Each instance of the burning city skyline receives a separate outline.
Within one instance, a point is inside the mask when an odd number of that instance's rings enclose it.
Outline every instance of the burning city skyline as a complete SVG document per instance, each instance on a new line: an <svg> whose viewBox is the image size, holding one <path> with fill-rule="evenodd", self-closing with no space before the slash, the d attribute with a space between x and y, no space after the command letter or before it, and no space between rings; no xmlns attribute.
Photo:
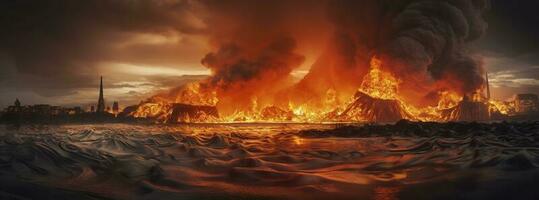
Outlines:
<svg viewBox="0 0 539 200"><path fill-rule="evenodd" d="M538 199L539 149L539 25L536 0L174 0L5 0L0 2L0 181L0 199L316 199L371 199L375 200L444 199Z"/></svg>
<svg viewBox="0 0 539 200"><path fill-rule="evenodd" d="M76 4L57 2L31 3L23 1L8 3L4 7L20 11L16 13L6 10L8 19L17 19L20 23L2 22L8 31L2 33L2 53L3 87L2 106L10 105L16 97L27 103L43 102L62 105L95 104L97 76L104 75L108 80L105 85L107 97L128 105L165 96L166 102L217 106L220 113L227 115L255 110L259 114L266 108L275 107L284 112L293 111L303 114L314 107L325 114L339 107L346 107L358 90L366 90L364 78L371 72L373 58L381 61L380 69L392 79L395 90L390 95L407 105L421 108L437 106L449 96L472 96L485 90L485 72L489 71L493 98L503 100L518 92L536 92L538 79L530 75L538 71L533 59L519 58L515 55L533 55L533 48L522 44L515 45L515 52L497 51L501 33L491 33L487 27L495 30L506 25L508 19L522 17L506 15L502 10L523 6L527 3L507 5L498 1L403 1L398 3L386 1L296 1L292 2L214 1L99 1ZM44 29L51 33L34 35L28 31ZM203 95L180 96L194 89ZM73 18L69 10L82 10ZM38 19L42 17L51 17L50 22ZM514 37L529 34L516 32ZM24 17L22 10L33 15Z"/></svg>

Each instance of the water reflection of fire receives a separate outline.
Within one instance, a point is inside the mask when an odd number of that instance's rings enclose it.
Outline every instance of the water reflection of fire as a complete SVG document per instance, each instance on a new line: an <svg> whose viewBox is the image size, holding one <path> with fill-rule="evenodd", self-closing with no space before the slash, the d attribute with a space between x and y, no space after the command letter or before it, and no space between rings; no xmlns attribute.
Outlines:
<svg viewBox="0 0 539 200"><path fill-rule="evenodd" d="M374 194L373 199L376 200L395 200L399 199L397 196L401 189L400 187L383 187L379 186L375 188L374 189Z"/></svg>
<svg viewBox="0 0 539 200"><path fill-rule="evenodd" d="M206 122L211 123L234 122L389 122L404 119L422 121L484 120L488 120L493 114L510 115L514 109L512 104L485 98L481 89L471 94L462 94L449 90L441 90L437 92L438 99L436 105L416 105L409 103L406 99L399 95L399 86L403 80L399 80L389 72L384 71L382 60L375 56L371 59L369 72L364 76L355 94L346 102L339 102L338 96L339 91L332 89L327 90L320 101L316 103L307 102L299 103L288 98L279 99L279 92L271 91L266 92L262 91L252 92L253 88L257 89L256 84L270 84L261 79L248 84L249 90L245 90L246 86L240 87L236 86L247 83L238 83L230 87L242 88L230 98L230 92L222 96L224 89L218 84L210 84L208 80L184 85L169 94L157 95L141 103L130 115L136 118L149 118L161 122ZM246 105L244 102L233 102L229 99L239 99L244 91L251 92L241 100L248 100ZM235 109L231 112L220 112L222 107ZM284 88L283 91L294 91ZM226 102L220 99L227 98ZM255 93L260 95L251 95Z"/></svg>

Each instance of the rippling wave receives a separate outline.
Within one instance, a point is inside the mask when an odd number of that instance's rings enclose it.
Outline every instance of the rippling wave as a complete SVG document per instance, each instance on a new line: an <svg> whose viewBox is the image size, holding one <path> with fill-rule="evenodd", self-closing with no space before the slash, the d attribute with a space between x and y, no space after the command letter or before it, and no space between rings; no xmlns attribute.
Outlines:
<svg viewBox="0 0 539 200"><path fill-rule="evenodd" d="M0 134L0 197L19 199L192 199L342 199L494 199L501 198L536 199L539 195L533 188L539 181L539 123L497 123L493 124L459 123L444 124L399 122L395 125L373 125L337 127L332 125L272 124L239 124L154 126L117 124L97 125L29 126L18 127L2 126Z"/></svg>

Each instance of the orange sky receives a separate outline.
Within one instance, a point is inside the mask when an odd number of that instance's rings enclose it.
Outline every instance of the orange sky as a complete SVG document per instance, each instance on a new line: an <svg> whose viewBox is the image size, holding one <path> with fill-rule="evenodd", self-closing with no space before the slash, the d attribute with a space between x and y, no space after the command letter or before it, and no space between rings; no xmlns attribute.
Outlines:
<svg viewBox="0 0 539 200"><path fill-rule="evenodd" d="M297 53L305 56L305 61L292 71L292 75L299 79L304 76L326 47L333 32L333 26L327 21L323 1L312 2L306 1L289 2L270 8L279 11L280 15L270 11L268 16L257 12L256 4L235 0L245 12L237 12L236 8L220 7L220 1L183 1L179 0L158 3L141 1L126 2L114 1L104 1L98 4L92 1L75 3L67 1L11 2L0 2L0 13L9 19L0 22L3 31L0 35L0 107L10 106L17 97L24 104L47 103L57 105L90 105L97 101L99 76L103 74L105 83L105 96L108 102L119 101L121 105L135 104L157 92L178 86L188 80L202 79L200 75L210 75L210 70L201 64L201 59L215 48L216 40L229 38L254 39L267 37L268 32L289 32L297 41ZM474 54L482 55L485 68L489 71L493 98L506 99L518 92L530 92L539 93L539 67L537 46L529 46L524 38L537 30L527 28L526 23L520 28L516 24L513 32L504 32L509 22L535 23L522 20L527 18L510 9L523 9L524 14L527 6L494 0L492 12L487 17L489 30L484 38L473 44ZM263 18L262 22L252 29L246 20L248 34L238 35L236 31L226 32L235 26L227 23L219 29L215 27L229 19L244 18L250 15ZM209 20L218 12L223 12L226 17ZM279 15L293 17L282 22L276 22ZM233 16L226 12L238 13ZM249 9L255 10L250 14Z"/></svg>

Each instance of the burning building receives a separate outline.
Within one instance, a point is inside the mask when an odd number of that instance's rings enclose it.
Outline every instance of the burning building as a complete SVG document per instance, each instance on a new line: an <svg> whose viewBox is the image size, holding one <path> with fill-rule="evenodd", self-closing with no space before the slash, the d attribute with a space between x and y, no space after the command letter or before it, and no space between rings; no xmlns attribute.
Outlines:
<svg viewBox="0 0 539 200"><path fill-rule="evenodd" d="M119 112L119 103L116 101L113 102L112 110L113 114L118 114Z"/></svg>
<svg viewBox="0 0 539 200"><path fill-rule="evenodd" d="M487 26L481 15L490 7L487 0L470 1L462 0L423 1L412 0L399 2L371 0L363 1L336 0L323 3L322 8L325 18L332 28L327 44L306 75L298 82L293 82L290 74L305 61L305 56L299 53L300 43L307 35L291 22L302 22L296 8L312 9L310 4L302 1L286 2L256 2L234 1L227 3L213 3L206 5L209 15L206 20L209 31L211 50L200 62L213 72L208 79L178 87L167 93L155 95L131 110L129 116L157 119L164 122L192 121L215 122L291 121L297 122L344 121L388 122L403 119L426 121L488 120L492 112L500 110L498 106L493 106L489 98L482 95L488 89L480 57L472 56L467 44L483 36Z"/></svg>

